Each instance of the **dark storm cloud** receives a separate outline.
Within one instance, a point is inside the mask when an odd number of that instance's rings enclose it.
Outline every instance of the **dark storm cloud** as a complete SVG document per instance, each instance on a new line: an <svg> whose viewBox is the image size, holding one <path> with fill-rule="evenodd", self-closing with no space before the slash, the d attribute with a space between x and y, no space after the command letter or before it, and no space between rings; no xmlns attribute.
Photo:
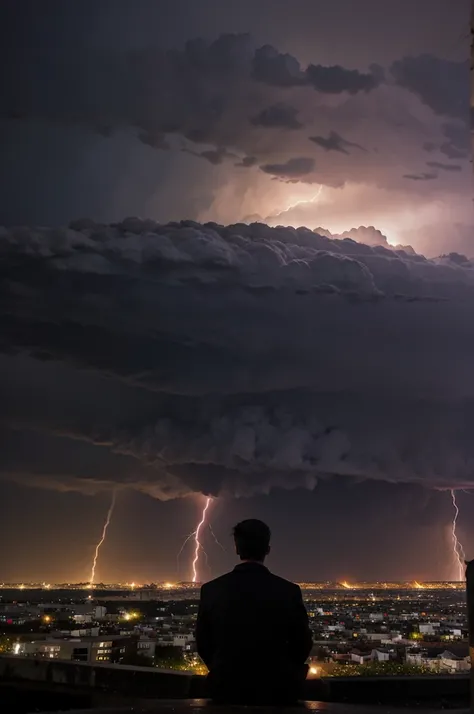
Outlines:
<svg viewBox="0 0 474 714"><path fill-rule="evenodd" d="M326 231L323 234L332 239L343 239L348 238L362 244L369 246L381 246L389 251L394 250L403 250L408 253L414 255L415 251L409 246L394 246L389 244L386 236L379 230L372 226L359 226L358 228L354 228L337 235ZM316 229L317 234L323 229Z"/></svg>
<svg viewBox="0 0 474 714"><path fill-rule="evenodd" d="M302 124L297 118L298 110L287 104L281 102L264 109L250 120L253 125L258 126L283 128L295 130L301 128Z"/></svg>
<svg viewBox="0 0 474 714"><path fill-rule="evenodd" d="M218 165L222 164L224 160L229 159L235 159L236 155L229 152L224 148L213 149L205 150L201 152L197 152L186 148L184 151L195 156L206 159L210 163L213 165Z"/></svg>
<svg viewBox="0 0 474 714"><path fill-rule="evenodd" d="M306 157L294 157L281 164L267 164L260 167L263 172L285 179L297 179L305 176L313 171L315 164L314 158Z"/></svg>
<svg viewBox="0 0 474 714"><path fill-rule="evenodd" d="M253 61L253 76L259 81L277 87L296 87L308 85L321 92L331 94L367 92L375 88L380 83L381 79L379 75L368 73L362 73L356 70L349 70L339 66L328 67L310 64L304 71L296 58L289 54L283 54L270 45L266 45L256 51Z"/></svg>
<svg viewBox="0 0 474 714"><path fill-rule="evenodd" d="M374 73L362 73L357 70L348 70L340 66L326 67L310 64L306 70L306 74L308 79L308 83L318 91L330 94L338 94L344 92L351 94L356 94L359 92L369 92L377 87L381 82L383 78L383 73L378 72Z"/></svg>
<svg viewBox="0 0 474 714"><path fill-rule="evenodd" d="M466 158L467 153L463 150L457 148L450 142L444 142L440 147L439 151L446 156L451 159L459 159Z"/></svg>
<svg viewBox="0 0 474 714"><path fill-rule="evenodd" d="M456 172L462 170L462 167L459 165L442 163L437 161L430 161L426 163L429 167L445 171L451 171Z"/></svg>
<svg viewBox="0 0 474 714"><path fill-rule="evenodd" d="M135 173L147 175L148 196L138 189L131 173L112 171L100 183L109 186L118 182L125 195L137 197L127 202L133 212L148 213L152 205L156 215L168 218L177 216L155 187L164 183L150 167L153 161L176 166L189 177L176 155L181 150L199 156L221 170L209 172L199 186L205 195L193 200L189 191L182 192L182 211L191 216L217 217L225 222L259 212L254 205L240 211L242 201L220 201L220 194L232 181L237 186L246 179L232 169L282 165L296 157L310 158L308 136L318 137L314 144L324 148L310 172L290 177L338 189L355 182L368 187L407 190L399 165L412 167L417 156L423 162L422 143L428 139L449 151L459 151L447 136L442 136L441 117L436 117L410 77L417 73L402 59L400 82L406 89L394 85L393 77L374 65L366 72L333 65L301 64L297 57L270 45L262 45L247 34L224 34L213 40L190 39L172 49L160 49L155 42L131 47L126 43L87 43L81 52L73 43L36 41L27 44L20 34L7 52L9 78L0 97L0 116L8 126L22 126L25 135L36 127L36 143L41 144L47 127L54 126L57 133L76 128L89 141L93 131L127 143L132 153L134 138L161 151L157 158L141 153ZM29 203L35 204L39 222L49 215L39 197L44 189L31 174L21 183L17 175L30 170L26 148L21 163L11 145L11 129L3 135L8 164L0 183L9 196L22 185L29 186ZM84 206L93 205L88 214L113 219L124 214L123 203L110 191L113 210L106 210L95 189L81 191L64 181L63 192L68 194L66 203L78 206L68 217L84 213ZM439 59L440 74L430 78L430 91L450 106L454 89L442 77L452 71L450 62ZM459 194L465 191L465 176L443 175L431 188L445 199L446 191ZM17 222L19 199L10 199L3 214L7 223ZM90 187L98 175L91 170L90 148L85 143L83 161L90 172L81 182ZM55 204L53 224L59 222L66 212L64 200ZM252 170L250 178L265 195L261 176ZM458 85L457 105L464 102L464 88ZM140 173L139 161L148 162L148 171ZM423 196L426 187L418 181L416 192ZM50 174L54 173L57 162L51 162ZM280 130L288 129L283 143ZM369 149L361 162L362 147ZM415 56L414 66L424 62ZM467 124L461 130L469 137ZM176 185L167 178L166 187ZM180 176L175 181L181 191Z"/></svg>
<svg viewBox="0 0 474 714"><path fill-rule="evenodd" d="M455 159L465 158L471 154L471 146L469 132L466 131L466 126L458 122L459 123L448 123L443 126L443 134L449 140L440 146L440 151L450 158Z"/></svg>
<svg viewBox="0 0 474 714"><path fill-rule="evenodd" d="M253 156L246 156L239 162L234 165L240 167L249 168L255 166L257 163L257 158Z"/></svg>
<svg viewBox="0 0 474 714"><path fill-rule="evenodd" d="M308 137L311 141L327 151L337 151L345 154L349 154L348 148L356 148L363 151L367 150L359 144L346 140L336 132L331 131L328 137L316 136Z"/></svg>
<svg viewBox="0 0 474 714"><path fill-rule="evenodd" d="M298 63L295 58L280 54L273 47L256 48L250 36L227 34L210 43L200 39L188 41L183 50L164 51L160 49L91 51L79 56L63 46L60 52L53 46L30 51L30 62L23 61L23 47L11 47L8 63L16 68L3 90L0 102L0 116L7 118L41 118L60 122L79 123L107 132L125 127L137 128L141 139L151 146L166 148L164 135L179 132L191 140L205 142L215 139L218 127L239 94L248 92L255 80L264 81L279 87L294 84L284 79ZM310 65L302 74L304 85L312 85L324 94L366 91L376 86L372 75L342 68Z"/></svg>
<svg viewBox="0 0 474 714"><path fill-rule="evenodd" d="M469 115L469 63L450 61L426 54L416 57L406 57L393 63L391 72L397 84L408 89L414 93L437 114L463 120L468 123Z"/></svg>
<svg viewBox="0 0 474 714"><path fill-rule="evenodd" d="M414 181L429 181L434 180L438 178L438 174L431 172L424 172L417 174L404 174L402 178L408 179Z"/></svg>
<svg viewBox="0 0 474 714"><path fill-rule="evenodd" d="M99 452L128 460L109 467L110 480L151 493L154 475L158 498L196 491L247 494L276 487L313 487L319 478L344 476L419 483L440 488L472 485L474 457L471 435L474 416L473 329L474 266L455 254L434 260L386 247L371 228L358 230L373 237L373 247L348 238L332 240L306 229L271 229L266 225L167 224L131 219L109 227L89 221L75 222L69 229L4 229L0 234L0 342L5 354L28 354L40 367L33 384L31 367L12 377L15 359L3 357L2 419L17 429L34 429L91 450L82 467L71 449L70 459L56 460L57 449L50 448L52 464L37 458L37 447L11 444L12 453L1 461L7 478L34 479L40 462L39 486L65 481L65 488L78 488L87 463L95 463L95 478L102 483ZM79 378L55 378L61 364Z"/></svg>

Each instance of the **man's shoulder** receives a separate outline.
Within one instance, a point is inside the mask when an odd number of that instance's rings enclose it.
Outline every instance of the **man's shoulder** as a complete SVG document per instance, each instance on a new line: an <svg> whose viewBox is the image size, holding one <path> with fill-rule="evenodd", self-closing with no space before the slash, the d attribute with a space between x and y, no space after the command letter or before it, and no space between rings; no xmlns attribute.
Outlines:
<svg viewBox="0 0 474 714"><path fill-rule="evenodd" d="M265 578L260 582L260 586L269 587L274 590L289 596L298 596L301 592L299 586L293 582L285 579L265 569ZM235 570L232 570L202 585L201 590L201 595L208 595L235 585L235 579L239 577Z"/></svg>
<svg viewBox="0 0 474 714"><path fill-rule="evenodd" d="M279 576L273 573L268 572L272 579L272 584L282 590L295 595L299 594L300 590L299 586L295 583Z"/></svg>
<svg viewBox="0 0 474 714"><path fill-rule="evenodd" d="M208 593L220 588L229 584L232 579L233 575L233 571L230 571L214 579L207 582L201 586L201 593Z"/></svg>

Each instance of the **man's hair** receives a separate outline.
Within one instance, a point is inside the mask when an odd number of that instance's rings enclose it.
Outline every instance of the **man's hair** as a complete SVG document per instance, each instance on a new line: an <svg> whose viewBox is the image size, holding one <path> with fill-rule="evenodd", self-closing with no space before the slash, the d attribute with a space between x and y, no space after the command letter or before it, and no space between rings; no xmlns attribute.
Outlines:
<svg viewBox="0 0 474 714"><path fill-rule="evenodd" d="M270 542L271 532L268 526L263 522L257 519L247 519L239 523L234 527L233 532L236 548L238 554L242 560L250 560L263 561L268 552Z"/></svg>

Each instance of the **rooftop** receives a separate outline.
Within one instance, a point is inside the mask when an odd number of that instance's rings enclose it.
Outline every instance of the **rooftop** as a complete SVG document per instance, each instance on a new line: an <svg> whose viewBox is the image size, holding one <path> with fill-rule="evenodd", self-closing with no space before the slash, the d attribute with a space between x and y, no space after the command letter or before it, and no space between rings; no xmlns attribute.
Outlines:
<svg viewBox="0 0 474 714"><path fill-rule="evenodd" d="M152 702L127 708L105 709L94 709L94 714L125 714L129 712L135 714L202 714L207 706L213 714L262 714L274 714L275 708L257 707L223 707L209 704L206 700L195 699L182 701L164 701ZM304 702L298 707L281 709L281 714L303 714L307 712L311 714L325 713L330 714L395 714L401 710L388 707L370 707L358 705L320 702ZM403 707L404 714L412 714L421 712L419 708L407 709ZM90 710L73 710L68 714L90 714ZM433 714L440 709L423 709L421 714ZM469 709L457 710L457 714L469 714Z"/></svg>

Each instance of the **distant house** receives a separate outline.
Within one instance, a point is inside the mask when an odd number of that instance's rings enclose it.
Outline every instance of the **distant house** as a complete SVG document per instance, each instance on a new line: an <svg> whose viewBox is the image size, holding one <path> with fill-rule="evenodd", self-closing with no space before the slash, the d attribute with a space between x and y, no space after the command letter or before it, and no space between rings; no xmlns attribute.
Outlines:
<svg viewBox="0 0 474 714"><path fill-rule="evenodd" d="M372 650L372 661L383 662L388 661L395 658L395 651L391 648L385 648L382 647Z"/></svg>
<svg viewBox="0 0 474 714"><path fill-rule="evenodd" d="M444 650L436 648L432 648L429 650L417 648L413 648L406 651L406 662L412 664L426 667L435 671L450 673L465 672L470 670L471 664L467 647L458 648L454 653L450 650Z"/></svg>
<svg viewBox="0 0 474 714"><path fill-rule="evenodd" d="M350 651L350 661L357 664L363 664L372 660L372 651L362 651L359 649L354 649Z"/></svg>

